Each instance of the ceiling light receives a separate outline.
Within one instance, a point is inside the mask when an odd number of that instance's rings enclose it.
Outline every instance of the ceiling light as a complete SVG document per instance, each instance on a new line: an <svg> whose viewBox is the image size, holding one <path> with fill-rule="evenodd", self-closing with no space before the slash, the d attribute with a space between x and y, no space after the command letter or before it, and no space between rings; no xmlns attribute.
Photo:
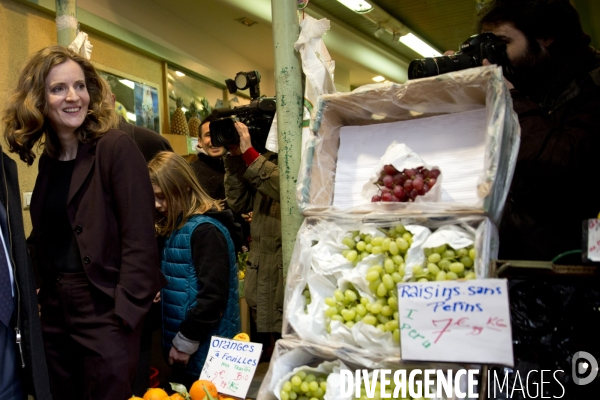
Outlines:
<svg viewBox="0 0 600 400"><path fill-rule="evenodd" d="M183 72L179 71L175 71L175 74L180 77L186 76L185 75Z"/></svg>
<svg viewBox="0 0 600 400"><path fill-rule="evenodd" d="M130 121L134 121L135 122L137 118L136 115L136 114L130 112L126 112L127 117Z"/></svg>
<svg viewBox="0 0 600 400"><path fill-rule="evenodd" d="M367 13L373 10L373 6L369 3L367 1L361 0L337 0L337 1L353 11L362 14Z"/></svg>
<svg viewBox="0 0 600 400"><path fill-rule="evenodd" d="M246 17L244 17L236 19L237 22L239 22L244 25L249 27L255 24L257 24L257 21L252 20Z"/></svg>
<svg viewBox="0 0 600 400"><path fill-rule="evenodd" d="M133 81L126 79L119 79L119 82L126 86L127 86L133 90L135 85Z"/></svg>
<svg viewBox="0 0 600 400"><path fill-rule="evenodd" d="M434 49L426 43L412 33L407 33L409 34L401 36L399 41L424 57L437 57L441 56L441 53Z"/></svg>
<svg viewBox="0 0 600 400"><path fill-rule="evenodd" d="M381 76L376 76L372 78L372 80L379 83L380 82L381 82L385 81L385 77Z"/></svg>

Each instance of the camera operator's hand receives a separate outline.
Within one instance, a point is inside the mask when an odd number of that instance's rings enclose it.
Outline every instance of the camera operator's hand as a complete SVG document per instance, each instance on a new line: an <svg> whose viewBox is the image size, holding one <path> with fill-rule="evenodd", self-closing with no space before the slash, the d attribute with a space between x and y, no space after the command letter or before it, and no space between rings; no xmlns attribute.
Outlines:
<svg viewBox="0 0 600 400"><path fill-rule="evenodd" d="M252 147L251 139L248 128L246 125L238 121L236 121L234 125L240 137L239 150L243 155L248 149Z"/></svg>
<svg viewBox="0 0 600 400"><path fill-rule="evenodd" d="M243 153L241 153L239 143L238 144L230 145L229 148L229 154L232 156L239 156Z"/></svg>

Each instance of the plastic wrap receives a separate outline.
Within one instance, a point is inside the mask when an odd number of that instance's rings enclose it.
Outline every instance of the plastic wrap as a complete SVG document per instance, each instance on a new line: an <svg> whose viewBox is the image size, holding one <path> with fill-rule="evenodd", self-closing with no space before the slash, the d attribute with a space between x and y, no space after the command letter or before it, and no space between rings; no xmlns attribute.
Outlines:
<svg viewBox="0 0 600 400"><path fill-rule="evenodd" d="M589 275L570 275L562 273L544 274L536 272L534 276L528 276L522 271L513 268L508 274L512 333L515 364L513 369L497 369L493 372L499 375L508 372L510 387L518 384L517 371L525 384L524 377L532 376L526 384L532 396L525 397L517 391L511 398L496 388L497 396L489 398L505 399L510 398L514 399L533 398L534 390L540 390L538 398L562 398L572 400L599 398L600 380L597 376L592 382L584 385L574 384L573 379L576 352L585 352L600 362L600 344L596 327L598 322L600 311L600 278L599 274ZM552 371L553 375L547 372L544 378L538 373L542 370Z"/></svg>
<svg viewBox="0 0 600 400"><path fill-rule="evenodd" d="M391 370L404 369L408 370L419 369L438 369L455 371L459 369L478 369L480 367L468 364L408 362L403 362L399 358L391 356L376 358L367 352L353 351L341 348L332 348L291 339L283 339L276 342L275 349L270 362L269 369L262 382L257 398L264 400L274 400L279 398L276 392L281 386L282 380L290 376L292 371L302 366L308 366L313 369L321 365L321 370L329 368L348 369L353 372L357 369L365 369L369 370L386 368ZM328 387L325 399L332 400L349 400L354 399L339 396L340 378L335 379L328 379ZM441 400L447 398L434 396L431 400ZM460 386L464 389L466 382L462 381Z"/></svg>
<svg viewBox="0 0 600 400"><path fill-rule="evenodd" d="M326 329L324 298L331 296L336 287L345 290L351 282L362 297L373 298L365 279L366 271L371 265L382 262L383 255L371 255L354 265L341 254L343 249L342 238L350 231L363 231L373 235L381 234L377 229L402 224L412 233L414 240L406 255L406 279L410 279L410 269L413 265L425 263L422 246L430 235L438 229L445 230L454 225L458 235L468 235L476 250L474 269L477 277L490 277L490 261L497 257L497 230L492 220L482 214L433 214L407 215L396 210L380 213L307 216L298 232L286 281L283 328L282 333L285 338L298 338L317 344L338 348L367 349L375 354L401 356L398 344L392 342L391 332L382 332L373 326L359 322L351 329L336 321L331 321L329 334ZM311 300L309 305L303 293L308 286ZM457 241L466 240L459 237Z"/></svg>
<svg viewBox="0 0 600 400"><path fill-rule="evenodd" d="M475 205L444 203L393 203L394 209L403 210L414 213L426 210L444 212L455 212L461 210L482 210L488 212L495 221L499 221L512 176L518 148L520 130L517 118L512 109L512 101L502 78L501 69L495 66L486 66L410 81L404 84L384 83L363 86L349 93L342 93L320 96L311 120L311 130L316 134L307 145L307 152L301 163L297 188L297 200L301 211L312 211L337 212L332 207L340 134L340 129L345 126L358 126L426 118L446 114L486 109L485 149L483 174L478 179L477 188L473 188L473 197L476 201ZM352 208L352 211L381 211L381 203L366 203ZM460 139L460 125L448 127L446 132L438 132L427 140L433 140L454 131ZM434 165L437 160L425 160Z"/></svg>

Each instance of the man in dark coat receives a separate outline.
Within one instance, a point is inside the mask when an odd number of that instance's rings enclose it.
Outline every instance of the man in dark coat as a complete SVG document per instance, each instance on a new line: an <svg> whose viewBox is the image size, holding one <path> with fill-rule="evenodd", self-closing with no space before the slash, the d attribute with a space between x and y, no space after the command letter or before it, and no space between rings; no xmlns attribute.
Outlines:
<svg viewBox="0 0 600 400"><path fill-rule="evenodd" d="M0 268L6 268L0 274L9 272L6 267L11 268L10 281L11 287L0 287L1 292L13 300L12 314L10 312L8 324L0 320L0 400L20 400L28 393L34 396L36 400L51 399L49 381L38 313L38 304L33 270L31 267L26 245L16 163L2 152L0 162L0 224L2 240L0 244L0 251L4 252L4 261L0 263Z"/></svg>
<svg viewBox="0 0 600 400"><path fill-rule="evenodd" d="M146 128L129 123L120 115L118 129L124 132L135 141L143 155L147 163L158 153L161 151L167 151L174 152L168 140L159 134Z"/></svg>
<svg viewBox="0 0 600 400"><path fill-rule="evenodd" d="M214 116L210 115L201 122L198 134L199 138L197 148L197 156L190 163L195 175L203 190L211 197L218 200L226 200L224 158L226 151L225 147L216 147L212 145L210 127L210 122L215 120ZM234 213L235 221L241 225L243 234L243 251L247 251L250 239L250 223L252 212L247 213ZM226 201L223 205L228 209L229 207Z"/></svg>
<svg viewBox="0 0 600 400"><path fill-rule="evenodd" d="M600 174L598 156L600 149L600 54L589 46L590 38L583 32L577 12L567 0L496 0L488 3L480 13L479 32L494 32L507 46L507 53L511 66L504 71L521 128L521 142L515 172L500 228L500 258L549 261L566 252L581 249L583 220L596 217L600 209L600 191L594 189L594 178ZM579 255L571 261L581 262Z"/></svg>
<svg viewBox="0 0 600 400"><path fill-rule="evenodd" d="M571 250L581 250L582 220L596 217L600 208L600 192L593 186L600 171L600 54L589 46L590 38L583 32L577 12L567 0L495 0L485 4L480 15L479 32L492 32L506 43L510 65L504 68L505 78L521 128L521 142L514 175L500 227L500 258L511 260L569 261L563 254ZM510 279L511 324L515 365L507 380L511 398L516 387L525 398L539 389L540 398L563 398L573 400L596 398L600 389L600 380L584 385L579 384L576 370L586 369L577 356L580 352L599 360L600 349L596 330L590 327L590 321L598 321L598 292L595 280L577 281L561 278L554 280L536 276L529 279ZM588 361L589 372L581 375L594 377L597 373ZM552 377L544 380L543 371L554 371ZM579 253L571 262L582 263ZM499 369L500 377L504 376L505 369Z"/></svg>
<svg viewBox="0 0 600 400"><path fill-rule="evenodd" d="M210 122L215 119L210 115L203 120L199 128L198 137L197 155L195 159L190 162L190 164L202 189L211 197L218 200L225 200L225 170L223 158L226 150L224 146L218 147L212 146L210 131Z"/></svg>

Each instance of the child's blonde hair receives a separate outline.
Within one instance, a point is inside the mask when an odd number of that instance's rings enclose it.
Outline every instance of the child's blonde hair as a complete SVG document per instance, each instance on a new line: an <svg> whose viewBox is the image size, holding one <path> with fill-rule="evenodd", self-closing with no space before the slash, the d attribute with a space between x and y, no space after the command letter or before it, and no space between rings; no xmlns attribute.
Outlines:
<svg viewBox="0 0 600 400"><path fill-rule="evenodd" d="M222 201L213 199L201 188L191 167L184 158L172 152L164 151L157 154L148 164L151 183L161 189L165 197L167 208L167 216L157 217L156 226L157 235L167 236L177 229L181 228L192 215L203 214L212 209L219 211L223 209Z"/></svg>

